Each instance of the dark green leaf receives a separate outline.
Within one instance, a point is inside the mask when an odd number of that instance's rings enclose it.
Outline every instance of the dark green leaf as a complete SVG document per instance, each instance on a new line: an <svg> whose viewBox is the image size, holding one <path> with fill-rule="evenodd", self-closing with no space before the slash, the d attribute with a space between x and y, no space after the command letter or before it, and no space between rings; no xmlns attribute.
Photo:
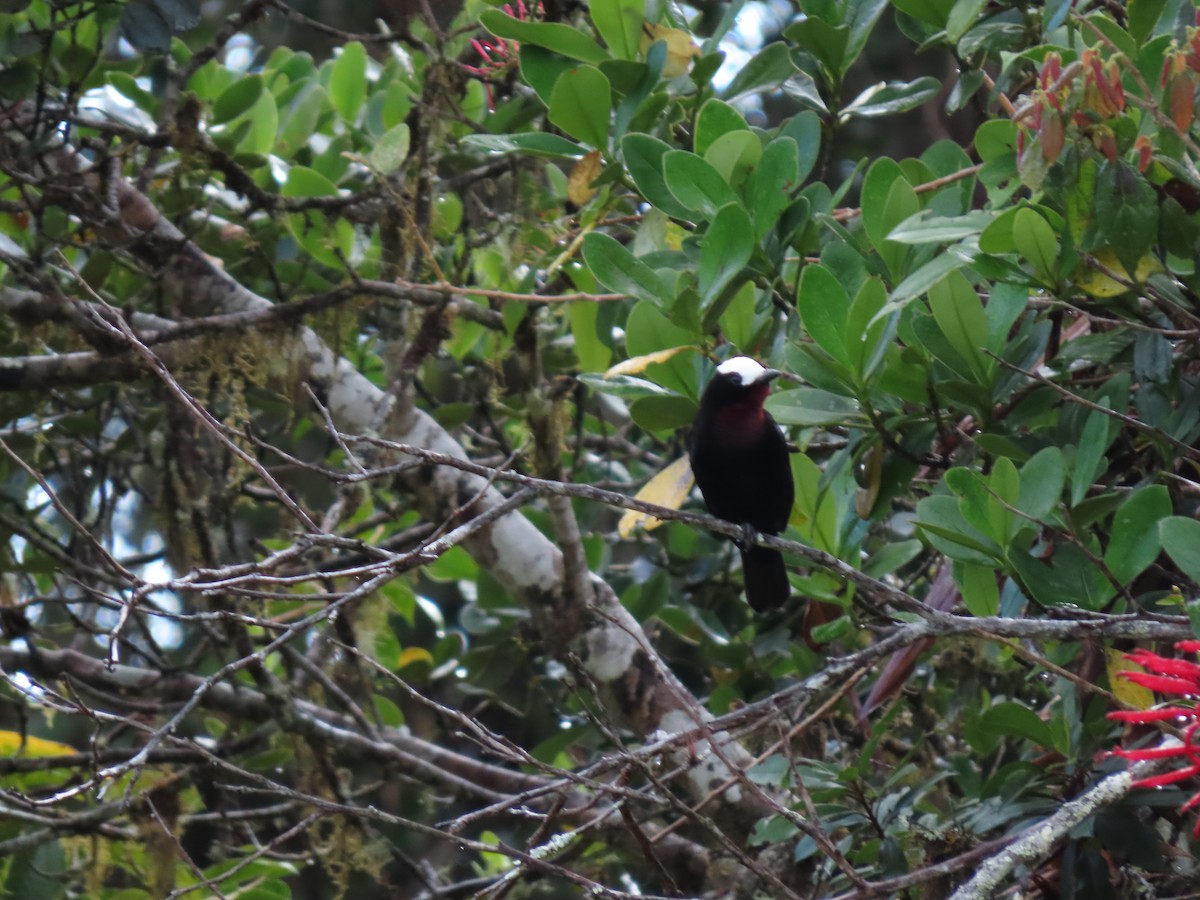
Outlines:
<svg viewBox="0 0 1200 900"><path fill-rule="evenodd" d="M1200 521L1190 518L1174 516L1162 520L1159 525L1159 534L1163 548L1180 569L1193 583L1200 584Z"/></svg>
<svg viewBox="0 0 1200 900"><path fill-rule="evenodd" d="M838 84L845 72L846 52L850 36L850 28L845 25L836 25L814 16L808 16L787 28L784 33L785 37L813 56L821 65L833 84Z"/></svg>
<svg viewBox="0 0 1200 900"><path fill-rule="evenodd" d="M727 88L721 92L722 99L731 102L747 95L775 90L795 74L797 70L792 60L788 46L782 42L774 42L765 47L737 72Z"/></svg>
<svg viewBox="0 0 1200 900"><path fill-rule="evenodd" d="M781 137L769 143L763 152L762 157L745 186L745 197L755 224L754 233L756 239L760 239L775 227L781 215L791 202L791 195L798 188L799 170L799 153L796 142L789 137Z"/></svg>
<svg viewBox="0 0 1200 900"><path fill-rule="evenodd" d="M875 117L892 115L912 110L937 96L941 89L941 82L929 76L924 76L908 83L880 83L864 91L842 110L843 118L862 117Z"/></svg>
<svg viewBox="0 0 1200 900"><path fill-rule="evenodd" d="M1134 492L1117 512L1114 518L1111 540L1105 554L1105 562L1120 583L1128 584L1157 558L1161 549L1159 523L1171 515L1171 502L1167 489L1160 485L1152 485Z"/></svg>
<svg viewBox="0 0 1200 900"><path fill-rule="evenodd" d="M823 425L844 424L864 421L857 402L853 399L816 388L799 388L792 390L774 392L766 402L766 408L781 425Z"/></svg>
<svg viewBox="0 0 1200 900"><path fill-rule="evenodd" d="M1141 174L1124 162L1118 161L1104 164L1097 176L1095 191L1095 223L1105 243L1111 246L1127 272L1136 272L1140 261L1151 249L1158 235L1158 198L1154 189Z"/></svg>
<svg viewBox="0 0 1200 900"><path fill-rule="evenodd" d="M220 95L213 106L211 121L214 126L232 121L246 112L256 103L264 89L264 83L261 75L253 74L244 76L235 82Z"/></svg>
<svg viewBox="0 0 1200 900"><path fill-rule="evenodd" d="M846 346L846 321L851 301L838 279L826 267L819 265L809 265L804 268L797 293L797 308L808 335L824 350L836 360L846 366L850 366L850 355Z"/></svg>
<svg viewBox="0 0 1200 900"><path fill-rule="evenodd" d="M691 210L675 198L667 186L663 172L663 158L672 148L668 144L649 135L630 133L621 138L621 147L623 159L638 190L647 201L672 217L684 219L692 217Z"/></svg>
<svg viewBox="0 0 1200 900"><path fill-rule="evenodd" d="M1042 747L1049 748L1053 747L1052 737L1048 725L1030 708L1013 700L994 704L985 710L979 720L979 726L985 730L997 734L1028 740Z"/></svg>
<svg viewBox="0 0 1200 900"><path fill-rule="evenodd" d="M695 417L697 406L695 402L689 398L676 396L649 396L634 401L630 409L630 413L633 419L640 427L653 431L670 431L677 430L691 424Z"/></svg>
<svg viewBox="0 0 1200 900"><path fill-rule="evenodd" d="M146 0L129 0L122 9L120 19L120 26L123 37L138 51L148 53L162 53L170 49L172 31L170 25L160 10Z"/></svg>
<svg viewBox="0 0 1200 900"><path fill-rule="evenodd" d="M611 291L650 300L661 305L669 299L658 276L651 268L639 260L622 244L607 234L592 232L585 237L582 246L584 259L600 283Z"/></svg>
<svg viewBox="0 0 1200 900"><path fill-rule="evenodd" d="M1042 520L1059 504L1066 477L1065 461L1059 448L1051 446L1041 450L1026 462L1020 471L1020 490L1016 507L1034 520Z"/></svg>
<svg viewBox="0 0 1200 900"><path fill-rule="evenodd" d="M577 159L585 154L586 149L558 135L538 132L504 135L475 134L463 137L463 143L489 152L500 153L519 152L531 156L555 159Z"/></svg>
<svg viewBox="0 0 1200 900"><path fill-rule="evenodd" d="M527 21L521 20L498 10L485 10L479 17L479 22L496 36L542 47L569 58L593 64L597 64L609 58L609 54L587 35L575 28L564 24Z"/></svg>

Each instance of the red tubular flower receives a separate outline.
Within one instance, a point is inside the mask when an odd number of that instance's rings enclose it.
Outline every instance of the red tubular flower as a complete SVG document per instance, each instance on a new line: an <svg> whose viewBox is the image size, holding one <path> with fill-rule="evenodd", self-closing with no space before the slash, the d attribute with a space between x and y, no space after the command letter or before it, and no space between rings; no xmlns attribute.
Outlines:
<svg viewBox="0 0 1200 900"><path fill-rule="evenodd" d="M480 58L480 64L475 66L463 65L462 69L483 80L488 94L489 107L494 108L494 102L490 80L501 77L509 67L511 61L516 59L519 46L518 42L488 35L479 39L471 39L470 44ZM515 9L510 5L505 5L502 9L517 20L526 21L530 10L522 0L517 0ZM540 11L542 3L538 2L532 9Z"/></svg>
<svg viewBox="0 0 1200 900"><path fill-rule="evenodd" d="M1134 724L1148 724L1167 721L1176 721L1185 726L1182 742L1163 746L1133 749L1117 748L1111 754L1132 761L1150 761L1180 759L1182 766L1166 773L1137 780L1132 786L1138 788L1157 788L1182 782L1200 775L1200 745L1195 741L1200 728L1200 709L1195 704L1186 706L1177 703L1172 706L1146 710L1123 710L1108 713L1107 719ZM1142 648L1125 656L1130 661L1147 670L1143 672L1123 671L1117 676L1164 694L1190 698L1200 697L1200 665L1185 659L1163 657ZM1200 641L1190 640L1176 643L1177 650L1186 653L1200 653ZM1188 812L1200 805L1200 790L1180 807L1180 812ZM1200 839L1200 818L1193 829L1193 839Z"/></svg>

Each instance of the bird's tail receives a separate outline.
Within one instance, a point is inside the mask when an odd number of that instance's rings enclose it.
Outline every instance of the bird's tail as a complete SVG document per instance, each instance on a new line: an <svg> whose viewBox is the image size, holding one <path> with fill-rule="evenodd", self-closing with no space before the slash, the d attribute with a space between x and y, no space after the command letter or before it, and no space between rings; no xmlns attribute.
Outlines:
<svg viewBox="0 0 1200 900"><path fill-rule="evenodd" d="M758 613L782 606L789 599L791 591L783 558L780 552L759 546L752 546L741 551L744 583L748 604Z"/></svg>

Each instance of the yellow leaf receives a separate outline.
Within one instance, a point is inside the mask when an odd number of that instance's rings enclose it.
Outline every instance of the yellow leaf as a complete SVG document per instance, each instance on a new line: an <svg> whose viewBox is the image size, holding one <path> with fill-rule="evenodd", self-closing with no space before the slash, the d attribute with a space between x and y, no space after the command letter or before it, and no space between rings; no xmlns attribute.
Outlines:
<svg viewBox="0 0 1200 900"><path fill-rule="evenodd" d="M1132 279L1117 257L1112 248L1103 248L1093 254L1097 262L1120 278L1140 283L1162 270L1160 262L1152 255L1148 254L1139 260L1135 275ZM1128 287L1096 268L1086 265L1075 280L1079 288L1097 298L1115 297L1128 291Z"/></svg>
<svg viewBox="0 0 1200 900"><path fill-rule="evenodd" d="M414 663L423 662L431 666L435 663L429 651L420 647L411 647L402 651L398 658L398 662L397 669L402 669Z"/></svg>
<svg viewBox="0 0 1200 900"><path fill-rule="evenodd" d="M567 193L568 199L578 206L584 205L595 195L596 191L591 185L602 170L602 161L600 152L593 150L580 159L571 170L568 180Z"/></svg>
<svg viewBox="0 0 1200 900"><path fill-rule="evenodd" d="M667 55L663 69L664 77L673 78L687 73L691 59L700 55L700 50L693 42L689 33L678 29L647 23L644 27L640 45L641 51L644 55L654 43L660 40L665 41L667 46Z"/></svg>
<svg viewBox="0 0 1200 900"><path fill-rule="evenodd" d="M683 456L673 462L652 478L636 495L634 499L673 509L679 509L687 498L694 483L694 479L687 456ZM650 531L662 524L662 520L645 513L633 510L627 510L618 524L618 534L623 538L628 538L639 527L646 531Z"/></svg>
<svg viewBox="0 0 1200 900"><path fill-rule="evenodd" d="M1132 707L1143 710L1151 708L1155 703L1155 697L1150 689L1118 676L1122 672L1145 672L1142 667L1126 659L1122 652L1106 648L1105 653L1108 678L1111 690L1117 698Z"/></svg>
<svg viewBox="0 0 1200 900"><path fill-rule="evenodd" d="M612 367L604 373L603 377L607 379L625 375L641 374L649 365L665 362L681 352L690 350L694 351L699 348L689 345L683 345L628 359Z"/></svg>
<svg viewBox="0 0 1200 900"><path fill-rule="evenodd" d="M33 736L26 736L22 741L22 734L12 731L0 730L0 756L14 756L18 754L35 757L46 757L75 754L77 749L69 745Z"/></svg>

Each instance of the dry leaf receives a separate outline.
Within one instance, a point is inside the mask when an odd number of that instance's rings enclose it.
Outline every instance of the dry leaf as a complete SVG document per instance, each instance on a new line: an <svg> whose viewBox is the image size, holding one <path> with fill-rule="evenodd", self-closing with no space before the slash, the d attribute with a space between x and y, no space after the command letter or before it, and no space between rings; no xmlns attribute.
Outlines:
<svg viewBox="0 0 1200 900"><path fill-rule="evenodd" d="M644 55L655 42L662 40L667 43L667 55L663 69L664 77L673 78L687 73L692 58L700 55L700 50L693 42L689 33L682 30L654 24L645 24L641 41L641 51Z"/></svg>
<svg viewBox="0 0 1200 900"><path fill-rule="evenodd" d="M694 481L688 457L683 456L673 462L652 478L636 495L634 499L673 509L679 509L690 494ZM646 531L650 531L662 524L662 520L648 514L633 510L627 510L618 524L618 533L621 538L628 538L639 527Z"/></svg>
<svg viewBox="0 0 1200 900"><path fill-rule="evenodd" d="M580 159L571 170L568 180L567 193L569 201L579 206L585 205L597 192L591 185L602 169L602 161L600 151L593 150Z"/></svg>
<svg viewBox="0 0 1200 900"><path fill-rule="evenodd" d="M1139 685L1119 676L1120 672L1144 672L1143 667L1126 659L1125 654L1120 651L1112 649L1105 649L1106 668L1111 691L1117 698L1133 708L1144 710L1152 707L1155 703L1154 693L1147 687Z"/></svg>
<svg viewBox="0 0 1200 900"><path fill-rule="evenodd" d="M649 365L665 362L681 352L689 350L695 351L699 348L691 345L683 345L648 354L630 358L612 367L605 372L603 377L607 379L625 375L641 374Z"/></svg>

